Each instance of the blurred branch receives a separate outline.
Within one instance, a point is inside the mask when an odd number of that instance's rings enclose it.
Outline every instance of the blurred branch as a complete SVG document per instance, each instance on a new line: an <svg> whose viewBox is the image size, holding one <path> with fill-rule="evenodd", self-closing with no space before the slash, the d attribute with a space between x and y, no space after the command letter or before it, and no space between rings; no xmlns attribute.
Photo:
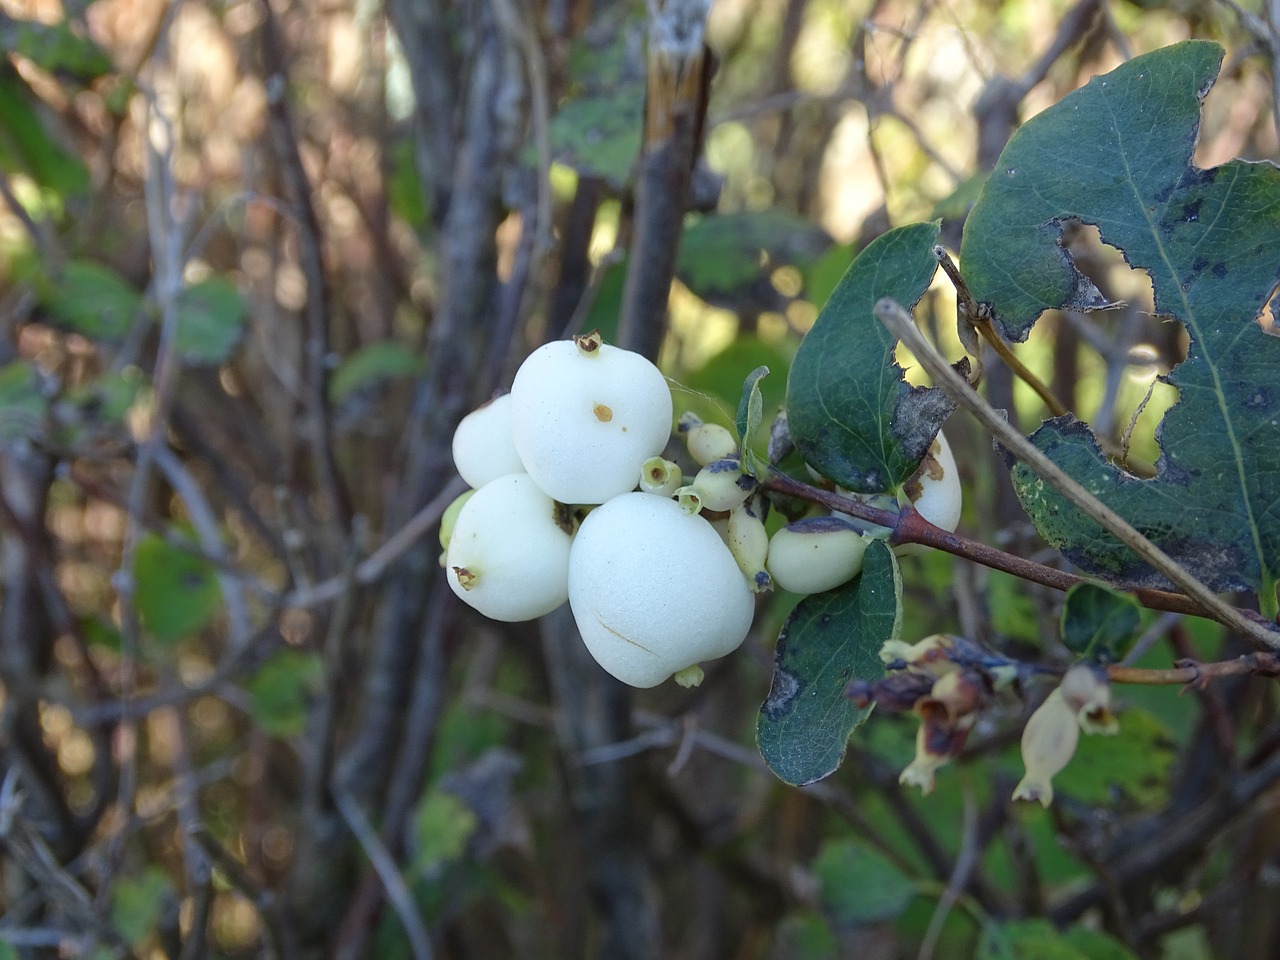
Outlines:
<svg viewBox="0 0 1280 960"><path fill-rule="evenodd" d="M312 449L312 465L318 489L323 492L335 522L342 531L349 531L352 517L351 504L333 451L333 427L329 396L329 327L332 305L323 255L321 227L311 198L311 186L300 154L298 130L287 95L289 88L287 57L276 16L269 0L262 0L262 54L271 138L281 168L288 200L296 215L302 269L306 279L306 323L305 348L308 421L306 434Z"/></svg>

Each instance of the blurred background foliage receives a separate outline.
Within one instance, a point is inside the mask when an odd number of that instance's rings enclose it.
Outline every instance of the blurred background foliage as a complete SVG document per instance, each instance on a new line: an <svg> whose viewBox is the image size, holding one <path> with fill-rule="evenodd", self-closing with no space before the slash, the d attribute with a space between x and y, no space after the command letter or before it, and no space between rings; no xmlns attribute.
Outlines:
<svg viewBox="0 0 1280 960"><path fill-rule="evenodd" d="M492 623L462 612L438 586L431 520L451 498L446 455L452 421L502 386L532 345L577 329L614 330L622 302L645 112L645 9L641 3L501 0L227 0L0 0L0 533L3 537L0 957L346 957L981 958L1259 957L1280 955L1274 896L1280 864L1273 781L1255 782L1280 733L1271 683L1240 678L1203 690L1123 689L1120 737L1087 738L1050 810L1010 804L1021 724L1045 690L1002 699L928 798L898 787L916 735L913 723L879 716L855 735L844 767L828 781L797 791L767 775L753 747L755 712L769 685L773 639L794 598L768 597L747 644L690 692L668 685L624 700L629 737L581 749L577 690L542 628ZM984 175L1015 125L1130 56L1191 36L1218 39L1229 52L1207 103L1197 162L1276 158L1277 5L1260 0L715 0L705 34L716 65L660 358L682 408L729 424L746 374L763 363L766 416L779 409L790 356L854 254L891 225L939 217L952 248ZM1181 330L1151 314L1150 284L1084 225L1068 232L1073 255L1123 310L1042 321L1018 352L1095 430L1126 442L1134 464L1155 461L1155 424L1175 397L1157 380L1186 350ZM939 554L904 560L907 639L951 630L1045 665L1066 664L1053 593ZM959 418L947 429L967 480L966 532L1047 561L979 430ZM1144 665L1238 652L1212 625L1143 612ZM1036 397L992 366L988 396L1030 430L1044 414ZM954 296L939 282L922 303L921 321L954 357ZM591 783L622 810L608 835L588 827ZM593 773L626 766L628 790ZM460 214L478 195L490 221Z"/></svg>

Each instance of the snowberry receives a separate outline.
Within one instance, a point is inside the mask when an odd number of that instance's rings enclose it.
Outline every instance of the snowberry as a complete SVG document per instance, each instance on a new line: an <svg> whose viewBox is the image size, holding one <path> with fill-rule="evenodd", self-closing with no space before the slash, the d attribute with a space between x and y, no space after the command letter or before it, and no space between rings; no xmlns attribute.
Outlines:
<svg viewBox="0 0 1280 960"><path fill-rule="evenodd" d="M680 417L677 430L684 436L691 458L702 468L715 461L735 456L737 452L737 441L733 434L726 428L718 424L705 423L693 413L687 412Z"/></svg>
<svg viewBox="0 0 1280 960"><path fill-rule="evenodd" d="M956 462L945 436L939 431L917 474L906 486L906 490L916 510L933 525L950 532L955 530L960 520L962 503L962 488Z"/></svg>
<svg viewBox="0 0 1280 960"><path fill-rule="evenodd" d="M471 487L478 488L501 476L525 471L515 447L511 429L510 398L509 394L499 397L476 409L461 420L453 436L452 453L455 466L462 479Z"/></svg>
<svg viewBox="0 0 1280 960"><path fill-rule="evenodd" d="M527 474L519 473L496 478L474 492L462 507L454 523L444 562L450 586L463 601L491 619L506 621L533 619L550 612L567 600L572 518L567 509L547 496Z"/></svg>
<svg viewBox="0 0 1280 960"><path fill-rule="evenodd" d="M602 344L597 334L545 344L526 359L516 374L511 391L511 417L515 446L529 475L549 496L563 503L596 504L635 489L643 462L663 451L670 434L673 407L669 388L658 368L639 354Z"/></svg>
<svg viewBox="0 0 1280 960"><path fill-rule="evenodd" d="M752 475L743 473L740 462L735 457L715 461L703 467L696 476L688 493L694 496L702 509L718 512L731 510L743 504L757 486L757 481Z"/></svg>
<svg viewBox="0 0 1280 960"><path fill-rule="evenodd" d="M569 565L569 601L582 638L595 659L613 676L635 687L652 687L677 673L679 678L699 675L696 664L728 654L740 645L750 627L754 610L752 595L728 548L704 518L686 513L672 500L641 493L629 493L611 499L587 515L573 543Z"/></svg>
<svg viewBox="0 0 1280 960"><path fill-rule="evenodd" d="M639 484L640 491L668 498L673 496L682 485L683 476L678 463L656 456L645 461L641 469Z"/></svg>
<svg viewBox="0 0 1280 960"><path fill-rule="evenodd" d="M767 568L776 585L790 592L802 594L817 593L832 589L850 580L861 571L865 551L869 541L845 520L833 516L809 518L795 522L777 531L770 540L767 562Z"/></svg>
<svg viewBox="0 0 1280 960"><path fill-rule="evenodd" d="M772 580L766 569L766 562L769 546L769 538L761 519L745 505L731 511L727 521L724 539L753 592L762 593L772 589Z"/></svg>

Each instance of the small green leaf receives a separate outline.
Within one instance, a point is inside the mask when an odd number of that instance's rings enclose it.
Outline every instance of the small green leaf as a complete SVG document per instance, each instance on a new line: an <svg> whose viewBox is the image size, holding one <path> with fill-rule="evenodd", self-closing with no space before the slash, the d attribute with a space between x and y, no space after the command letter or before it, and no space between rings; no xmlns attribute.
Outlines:
<svg viewBox="0 0 1280 960"><path fill-rule="evenodd" d="M388 150L387 197L391 212L414 228L422 228L428 224L429 210L427 198L416 163L413 140L400 138Z"/></svg>
<svg viewBox="0 0 1280 960"><path fill-rule="evenodd" d="M432 871L447 863L461 859L466 849L466 844L479 824L475 813L457 795L438 789L431 789L420 803L414 822L414 835L416 843L413 862L417 871Z"/></svg>
<svg viewBox="0 0 1280 960"><path fill-rule="evenodd" d="M757 739L761 754L772 771L783 781L799 786L824 778L840 765L849 735L865 720L871 710L855 707L844 695L845 687L855 678L873 680L884 675L878 652L885 642L896 635L901 613L901 583L895 558L884 541L874 541L866 550L862 574L840 588L804 598L790 615L777 642L772 686L757 718Z"/></svg>
<svg viewBox="0 0 1280 960"><path fill-rule="evenodd" d="M243 332L246 311L243 301L234 285L224 278L215 276L192 285L183 290L178 299L175 338L175 345L179 355L187 362L193 364L218 365L231 355Z"/></svg>
<svg viewBox="0 0 1280 960"><path fill-rule="evenodd" d="M869 846L852 840L842 839L825 842L811 868L819 882L821 900L825 911L837 928L849 927L893 919L900 915L917 893L916 884L885 856Z"/></svg>
<svg viewBox="0 0 1280 960"><path fill-rule="evenodd" d="M255 723L266 732L274 736L285 737L301 733L305 725L308 705L316 692L323 674L323 662L318 654L294 650L283 650L267 660L246 685L252 704L252 713Z"/></svg>
<svg viewBox="0 0 1280 960"><path fill-rule="evenodd" d="M601 178L616 187L625 185L640 151L644 116L644 86L639 83L628 83L609 91L572 100L561 106L552 119L550 132L553 154L556 159L580 173Z"/></svg>
<svg viewBox="0 0 1280 960"><path fill-rule="evenodd" d="M88 169L76 154L63 147L47 128L42 116L46 115L47 108L8 62L0 60L0 170L24 173L40 186L62 198L88 193L90 178Z"/></svg>
<svg viewBox="0 0 1280 960"><path fill-rule="evenodd" d="M874 493L894 490L914 473L955 404L936 388L914 388L906 383L894 358L896 340L873 315L873 307L880 298L891 297L908 309L915 305L929 287L938 266L932 250L937 237L937 224L915 224L893 230L872 242L853 262L801 344L788 374L787 407L791 435L804 460L826 477L855 492Z"/></svg>
<svg viewBox="0 0 1280 960"><path fill-rule="evenodd" d="M1216 76L1224 51L1213 42L1187 41L1133 59L1032 118L1011 138L966 225L961 261L972 294L990 305L1001 329L1009 339L1023 340L1044 309L1101 307L1105 301L1079 272L1061 243L1062 224L1070 218L1097 225L1103 241L1123 251L1128 264L1151 275L1156 314L1181 321L1191 338L1186 359L1165 378L1180 394L1156 430L1162 450L1153 479L1140 479L1107 462L1087 426L1067 416L1048 421L1031 437L1036 446L1076 480L1214 590L1257 593L1264 617L1275 617L1280 573L1280 499L1275 493L1280 472L1280 338L1266 334L1257 320L1280 280L1280 169L1273 164L1235 161L1207 170L1193 164L1202 102ZM1115 584L1161 586L1166 582L1134 554L1020 464L1013 471L1014 489L1044 538L1078 566Z"/></svg>
<svg viewBox="0 0 1280 960"><path fill-rule="evenodd" d="M768 367L760 366L753 370L746 378L743 384L742 395L737 411L736 424L744 459L748 457L750 449L754 442L763 419L763 400L759 382L770 373Z"/></svg>
<svg viewBox="0 0 1280 960"><path fill-rule="evenodd" d="M829 923L818 913L800 909L785 916L778 925L774 933L773 951L768 956L790 960L839 960L841 953L839 940Z"/></svg>
<svg viewBox="0 0 1280 960"><path fill-rule="evenodd" d="M156 534L146 534L138 543L134 566L135 589L134 599L143 623L151 634L160 642L172 642L193 634L209 623L218 612L222 600L214 566L202 558L172 545Z"/></svg>
<svg viewBox="0 0 1280 960"><path fill-rule="evenodd" d="M422 359L405 347L395 341L383 341L359 348L343 360L331 379L329 386L331 400L336 403L344 402L359 390L396 378L416 376L423 371Z"/></svg>
<svg viewBox="0 0 1280 960"><path fill-rule="evenodd" d="M54 323L91 339L118 340L128 331L142 303L141 295L112 269L91 261L77 260L67 263L59 276L48 278L41 285L41 303Z"/></svg>
<svg viewBox="0 0 1280 960"><path fill-rule="evenodd" d="M761 301L770 308L769 299L781 297L770 285L770 275L781 266L804 266L816 261L831 243L829 235L818 226L788 211L771 209L702 216L683 231L677 255L676 274L692 292L705 301L731 308L744 299Z"/></svg>
<svg viewBox="0 0 1280 960"><path fill-rule="evenodd" d="M1118 591L1097 582L1083 582L1072 587L1066 595L1061 621L1063 641L1068 648L1083 657L1101 662L1114 663L1123 659L1136 639L1136 632L1141 620L1140 606L1132 595Z"/></svg>
<svg viewBox="0 0 1280 960"><path fill-rule="evenodd" d="M0 367L0 441L27 439L33 438L41 428L47 409L47 403L40 389L37 371L29 361L17 360Z"/></svg>
<svg viewBox="0 0 1280 960"><path fill-rule="evenodd" d="M1170 770L1175 756L1175 745L1171 734L1153 715L1144 710L1129 708L1120 717L1120 732L1114 736L1100 735L1082 736L1073 759L1053 781L1057 790L1087 804L1112 805L1123 793L1144 808L1154 808L1167 800Z"/></svg>
<svg viewBox="0 0 1280 960"><path fill-rule="evenodd" d="M976 955L979 960L1135 960L1134 955L1122 944L1106 934L1081 927L1073 927L1065 931L1058 931L1048 920L1032 919L988 925L984 930Z"/></svg>
<svg viewBox="0 0 1280 960"><path fill-rule="evenodd" d="M111 918L114 926L124 940L136 948L150 936L160 915L166 896L172 895L171 883L164 871L154 866L145 867L139 874L123 874L117 878L112 891Z"/></svg>
<svg viewBox="0 0 1280 960"><path fill-rule="evenodd" d="M71 22L65 20L54 23L12 19L6 16L0 22L0 50L6 53L21 55L45 71L63 76L69 76L83 84L112 72L113 66L111 59L94 41L78 32Z"/></svg>

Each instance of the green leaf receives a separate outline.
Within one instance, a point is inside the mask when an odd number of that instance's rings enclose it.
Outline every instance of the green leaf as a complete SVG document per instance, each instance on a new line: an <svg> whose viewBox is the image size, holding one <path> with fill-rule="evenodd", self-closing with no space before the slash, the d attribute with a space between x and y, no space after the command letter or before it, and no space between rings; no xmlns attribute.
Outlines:
<svg viewBox="0 0 1280 960"><path fill-rule="evenodd" d="M349 398L357 391L395 378L415 376L422 372L423 366L421 358L405 347L393 341L383 341L361 347L345 358L332 377L329 386L331 401L339 403Z"/></svg>
<svg viewBox="0 0 1280 960"><path fill-rule="evenodd" d="M50 23L12 19L6 16L0 19L0 50L7 54L19 54L47 72L71 77L83 84L112 72L113 66L111 59L93 40L79 33L69 21Z"/></svg>
<svg viewBox="0 0 1280 960"><path fill-rule="evenodd" d="M156 534L147 534L139 540L135 558L135 603L146 629L159 641L172 642L193 634L209 623L220 609L221 593L212 564L200 557L172 545Z"/></svg>
<svg viewBox="0 0 1280 960"><path fill-rule="evenodd" d="M294 650L284 650L267 660L246 685L252 704L252 715L256 724L269 734L281 737L296 735L304 729L309 703L317 691L323 674L323 663L318 654Z"/></svg>
<svg viewBox="0 0 1280 960"><path fill-rule="evenodd" d="M40 300L53 323L89 338L112 341L121 339L130 327L142 303L141 295L112 269L91 261L78 260L67 263L59 276L47 278L41 283Z"/></svg>
<svg viewBox="0 0 1280 960"><path fill-rule="evenodd" d="M1106 934L1081 927L1073 927L1065 931L1058 931L1048 920L1032 919L989 925L985 928L976 955L979 960L1135 960L1134 955L1122 944Z"/></svg>
<svg viewBox="0 0 1280 960"><path fill-rule="evenodd" d="M437 788L429 791L419 805L414 822L415 851L413 864L417 871L432 871L449 862L458 860L463 856L468 841L478 826L477 816L464 801L455 795Z"/></svg>
<svg viewBox="0 0 1280 960"><path fill-rule="evenodd" d="M937 237L937 225L924 223L898 228L876 239L854 260L800 346L790 370L787 385L787 407L791 435L805 461L829 479L854 492L873 493L893 490L913 474L954 404L937 388L914 388L905 382L894 358L896 340L872 314L876 301L890 296L909 309L924 295L938 266L932 250Z"/></svg>
<svg viewBox="0 0 1280 960"><path fill-rule="evenodd" d="M1192 165L1202 99L1216 76L1223 50L1212 42L1188 41L1134 59L1033 118L1012 137L966 226L962 254L965 276L975 296L990 304L1005 336L1022 340L1043 309L1099 306L1102 300L1078 272L1060 243L1061 223L1069 217L1097 225L1104 241L1122 250L1130 264L1151 274L1157 313L1183 322L1191 340L1186 360L1167 377L1180 396L1157 429L1162 449L1154 479L1140 480L1105 461L1086 425L1067 417L1046 422L1031 438L1050 458L1213 589L1259 592L1264 615L1274 616L1280 567L1280 442L1280 338L1265 334L1256 319L1275 289L1280 269L1280 167L1235 161L1207 170ZM1021 465L1013 469L1014 487L1043 537L1083 569L1122 585L1163 585L1163 579Z"/></svg>
<svg viewBox="0 0 1280 960"><path fill-rule="evenodd" d="M87 193L91 184L88 169L76 154L60 145L49 132L41 116L47 109L13 67L6 62L0 61L0 168L12 173L24 173L40 186L62 197Z"/></svg>
<svg viewBox="0 0 1280 960"><path fill-rule="evenodd" d="M750 448L754 441L763 419L763 400L759 382L769 374L768 366L760 366L753 370L745 379L735 422L744 458L749 456Z"/></svg>
<svg viewBox="0 0 1280 960"><path fill-rule="evenodd" d="M983 171L972 174L960 182L951 193L937 202L930 214L930 218L960 220L966 216L978 198L989 176L989 172Z"/></svg>
<svg viewBox="0 0 1280 960"><path fill-rule="evenodd" d="M837 927L848 927L892 919L900 915L917 893L916 884L882 854L865 844L846 839L825 842L811 868L819 881L821 901L825 911Z"/></svg>
<svg viewBox="0 0 1280 960"><path fill-rule="evenodd" d="M177 351L187 363L216 365L225 361L231 354L243 333L246 310L243 301L235 286L223 277L214 276L192 285L181 291L177 305L175 344Z"/></svg>
<svg viewBox="0 0 1280 960"><path fill-rule="evenodd" d="M841 957L840 942L823 916L811 911L801 910L790 913L779 922L774 933L773 951L768 956L790 960L837 960Z"/></svg>
<svg viewBox="0 0 1280 960"><path fill-rule="evenodd" d="M560 107L552 119L550 131L551 144L554 158L582 174L602 178L619 189L627 182L640 151L644 119L644 89L641 83L627 83L613 90L572 100Z"/></svg>
<svg viewBox="0 0 1280 960"><path fill-rule="evenodd" d="M896 636L901 610L901 583L893 553L883 541L875 541L867 548L862 574L843 587L802 599L788 619L776 644L774 680L757 719L757 738L760 751L768 766L780 779L795 785L805 785L831 774L841 762L849 735L865 720L871 710L855 707L843 694L848 683L855 678L873 680L884 675L878 653L884 642Z"/></svg>
<svg viewBox="0 0 1280 960"><path fill-rule="evenodd" d="M744 296L767 300L779 296L770 283L770 274L778 268L787 265L804 266L816 261L831 243L829 235L817 225L788 211L770 209L703 216L683 230L677 256L676 275L691 291L705 301L731 307Z"/></svg>
<svg viewBox="0 0 1280 960"><path fill-rule="evenodd" d="M117 878L112 891L111 915L112 923L125 941L136 948L146 940L151 933L158 919L166 897L172 895L172 889L167 875L160 867L150 866L145 868L138 874L124 874Z"/></svg>
<svg viewBox="0 0 1280 960"><path fill-rule="evenodd" d="M47 410L47 402L41 391L37 372L33 364L24 360L17 360L0 367L0 442L33 438L42 426Z"/></svg>
<svg viewBox="0 0 1280 960"><path fill-rule="evenodd" d="M1122 660L1132 646L1141 620L1140 606L1132 595L1118 591L1097 582L1084 582L1075 585L1067 593L1061 620L1062 638L1068 648L1079 655L1096 661L1114 663Z"/></svg>
<svg viewBox="0 0 1280 960"><path fill-rule="evenodd" d="M1057 790L1087 804L1112 805L1122 793L1144 808L1154 808L1167 799L1170 772L1176 751L1171 733L1151 714L1144 710L1130 708L1120 716L1120 732L1114 736L1100 735L1082 736L1073 759L1053 781Z"/></svg>

